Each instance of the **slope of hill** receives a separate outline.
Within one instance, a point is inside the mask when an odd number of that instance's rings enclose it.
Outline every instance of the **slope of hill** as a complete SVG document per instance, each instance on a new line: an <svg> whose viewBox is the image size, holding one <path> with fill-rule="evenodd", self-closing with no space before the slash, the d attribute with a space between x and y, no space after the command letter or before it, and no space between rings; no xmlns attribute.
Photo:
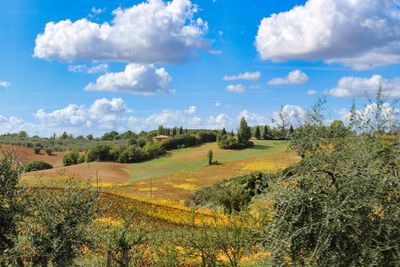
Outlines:
<svg viewBox="0 0 400 267"><path fill-rule="evenodd" d="M35 154L32 148L24 147L25 146L4 145L5 146L0 146L0 150L7 151L15 151L17 161L22 162L33 160L39 160L44 161L50 164L54 167L59 167L63 166L62 161L62 159L66 152L55 152L50 156L45 153L46 152L42 150L39 154Z"/></svg>

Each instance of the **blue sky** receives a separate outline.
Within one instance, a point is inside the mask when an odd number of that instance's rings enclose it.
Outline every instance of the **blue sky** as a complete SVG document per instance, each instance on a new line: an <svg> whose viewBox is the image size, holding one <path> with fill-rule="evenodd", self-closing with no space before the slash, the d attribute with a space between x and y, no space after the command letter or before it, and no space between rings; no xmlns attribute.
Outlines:
<svg viewBox="0 0 400 267"><path fill-rule="evenodd" d="M399 2L394 0L341 0L277 1L249 0L245 1L213 0L134 1L80 0L1 0L0 5L0 132L26 130L31 133L46 135L66 129L76 134L99 133L110 130L137 130L155 128L159 124L197 128L235 128L239 116L245 116L251 124L265 124L270 122L275 112L284 107L289 121L301 119L305 110L320 96L327 96L328 119L340 118L343 109L349 107L354 99L361 105L367 102L366 95L373 97L379 85L383 86L389 98L400 97L400 19ZM51 21L53 26L45 27Z"/></svg>

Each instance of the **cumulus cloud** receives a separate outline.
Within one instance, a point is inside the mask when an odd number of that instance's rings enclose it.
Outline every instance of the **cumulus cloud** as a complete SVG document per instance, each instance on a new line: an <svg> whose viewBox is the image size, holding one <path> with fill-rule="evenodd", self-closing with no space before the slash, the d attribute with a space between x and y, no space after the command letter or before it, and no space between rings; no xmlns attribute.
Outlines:
<svg viewBox="0 0 400 267"><path fill-rule="evenodd" d="M7 117L0 115L0 134L11 133L29 129L34 130L34 125L28 123L22 119L17 117L11 116L12 117Z"/></svg>
<svg viewBox="0 0 400 267"><path fill-rule="evenodd" d="M269 81L268 84L271 85L277 85L296 84L303 84L307 82L308 82L309 78L305 73L299 70L295 70L291 72L290 72L287 77L281 78L275 78Z"/></svg>
<svg viewBox="0 0 400 267"><path fill-rule="evenodd" d="M295 7L289 11L271 15L261 21L256 38L256 48L262 59L275 61L298 60L323 60L329 63L340 63L355 69L364 69L391 64L400 63L400 32L398 26L400 22L400 12L398 0L308 0L304 5Z"/></svg>
<svg viewBox="0 0 400 267"><path fill-rule="evenodd" d="M369 78L355 77L350 76L341 78L338 82L337 86L327 91L326 93L331 96L338 97L372 97L376 96L379 88L382 87L385 97L400 97L400 78L389 79L385 79L380 75L374 75Z"/></svg>
<svg viewBox="0 0 400 267"><path fill-rule="evenodd" d="M233 75L229 76L230 75L225 75L223 78L223 80L227 81L244 80L257 80L261 77L261 73L258 71L254 72L249 72L241 73L237 75Z"/></svg>
<svg viewBox="0 0 400 267"><path fill-rule="evenodd" d="M225 88L229 91L232 92L241 93L245 91L245 86L241 84L237 84L239 85L229 85Z"/></svg>
<svg viewBox="0 0 400 267"><path fill-rule="evenodd" d="M91 12L92 13L96 15L99 15L103 13L106 9L107 8L100 8L92 7Z"/></svg>
<svg viewBox="0 0 400 267"><path fill-rule="evenodd" d="M83 105L69 104L66 108L55 110L51 112L47 112L43 109L39 109L35 114L35 117L41 122L53 127L83 127L88 128L95 127L103 129L114 129L123 116L133 112L125 104L121 98L116 98L110 99L102 98L96 100L88 107Z"/></svg>
<svg viewBox="0 0 400 267"><path fill-rule="evenodd" d="M314 96L318 94L318 91L316 90L308 90L307 93L308 96Z"/></svg>
<svg viewBox="0 0 400 267"><path fill-rule="evenodd" d="M193 114L197 113L197 107L195 106L190 106L189 108L185 110L185 113L193 115Z"/></svg>
<svg viewBox="0 0 400 267"><path fill-rule="evenodd" d="M1 81L0 79L0 88L6 88L10 86L12 84L6 81Z"/></svg>
<svg viewBox="0 0 400 267"><path fill-rule="evenodd" d="M375 103L371 103L361 108L356 109L353 114L354 114L360 126L365 128L362 130L377 130L377 126L376 121L377 116L382 120L379 127L383 130L388 131L392 130L394 125L398 127L399 120L400 110L390 103L383 103L380 107L378 112L378 105ZM340 115L342 120L349 124L352 113L349 109L343 109L336 112Z"/></svg>
<svg viewBox="0 0 400 267"><path fill-rule="evenodd" d="M286 106L282 107L281 111L274 112L273 115L272 120L275 125L279 126L283 126L287 127L291 125L296 126L301 124L305 121L306 111L302 108L298 106L290 105L284 105Z"/></svg>
<svg viewBox="0 0 400 267"><path fill-rule="evenodd" d="M200 18L194 17L199 8L188 0L174 0L167 2L160 0L149 0L126 9L119 8L113 11L114 18L110 23L106 22L102 24L95 23L83 18L74 22L69 19L57 22L48 22L43 33L39 34L36 39L36 44L33 55L38 58L65 60L104 60L125 61L139 63L182 62L192 55L196 50L208 47L208 42L203 39L208 29L207 22Z"/></svg>
<svg viewBox="0 0 400 267"><path fill-rule="evenodd" d="M164 68L157 68L153 65L128 64L123 72L111 73L107 73L101 76L94 83L90 83L84 88L88 90L118 92L126 92L143 95L151 95L157 92L174 93L166 88L172 79L171 77Z"/></svg>
<svg viewBox="0 0 400 267"><path fill-rule="evenodd" d="M252 113L247 110L242 110L244 111L241 111L238 117L237 117L239 121L241 118L245 118L249 125L263 125L268 124L268 120L269 121L267 117L254 113Z"/></svg>
<svg viewBox="0 0 400 267"><path fill-rule="evenodd" d="M97 64L89 66L85 64L81 64L83 65L70 65L68 66L68 70L69 72L80 73L86 73L90 74L101 73L107 72L109 68L108 64Z"/></svg>

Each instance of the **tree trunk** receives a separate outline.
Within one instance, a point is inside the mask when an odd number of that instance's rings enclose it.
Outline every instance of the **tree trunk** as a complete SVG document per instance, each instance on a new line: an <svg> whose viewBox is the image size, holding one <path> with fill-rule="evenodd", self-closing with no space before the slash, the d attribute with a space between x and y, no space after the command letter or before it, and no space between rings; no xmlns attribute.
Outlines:
<svg viewBox="0 0 400 267"><path fill-rule="evenodd" d="M112 265L112 251L110 250L107 251L106 260L106 267L111 267Z"/></svg>

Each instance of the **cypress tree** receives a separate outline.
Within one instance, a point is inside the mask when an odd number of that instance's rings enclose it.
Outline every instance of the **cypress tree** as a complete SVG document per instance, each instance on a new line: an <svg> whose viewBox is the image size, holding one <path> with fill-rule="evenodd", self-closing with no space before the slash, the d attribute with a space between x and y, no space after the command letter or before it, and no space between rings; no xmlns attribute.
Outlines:
<svg viewBox="0 0 400 267"><path fill-rule="evenodd" d="M255 138L259 140L260 138L261 140L261 135L260 130L258 125L255 130Z"/></svg>
<svg viewBox="0 0 400 267"><path fill-rule="evenodd" d="M264 126L263 139L265 140L269 139L269 130L267 125Z"/></svg>

